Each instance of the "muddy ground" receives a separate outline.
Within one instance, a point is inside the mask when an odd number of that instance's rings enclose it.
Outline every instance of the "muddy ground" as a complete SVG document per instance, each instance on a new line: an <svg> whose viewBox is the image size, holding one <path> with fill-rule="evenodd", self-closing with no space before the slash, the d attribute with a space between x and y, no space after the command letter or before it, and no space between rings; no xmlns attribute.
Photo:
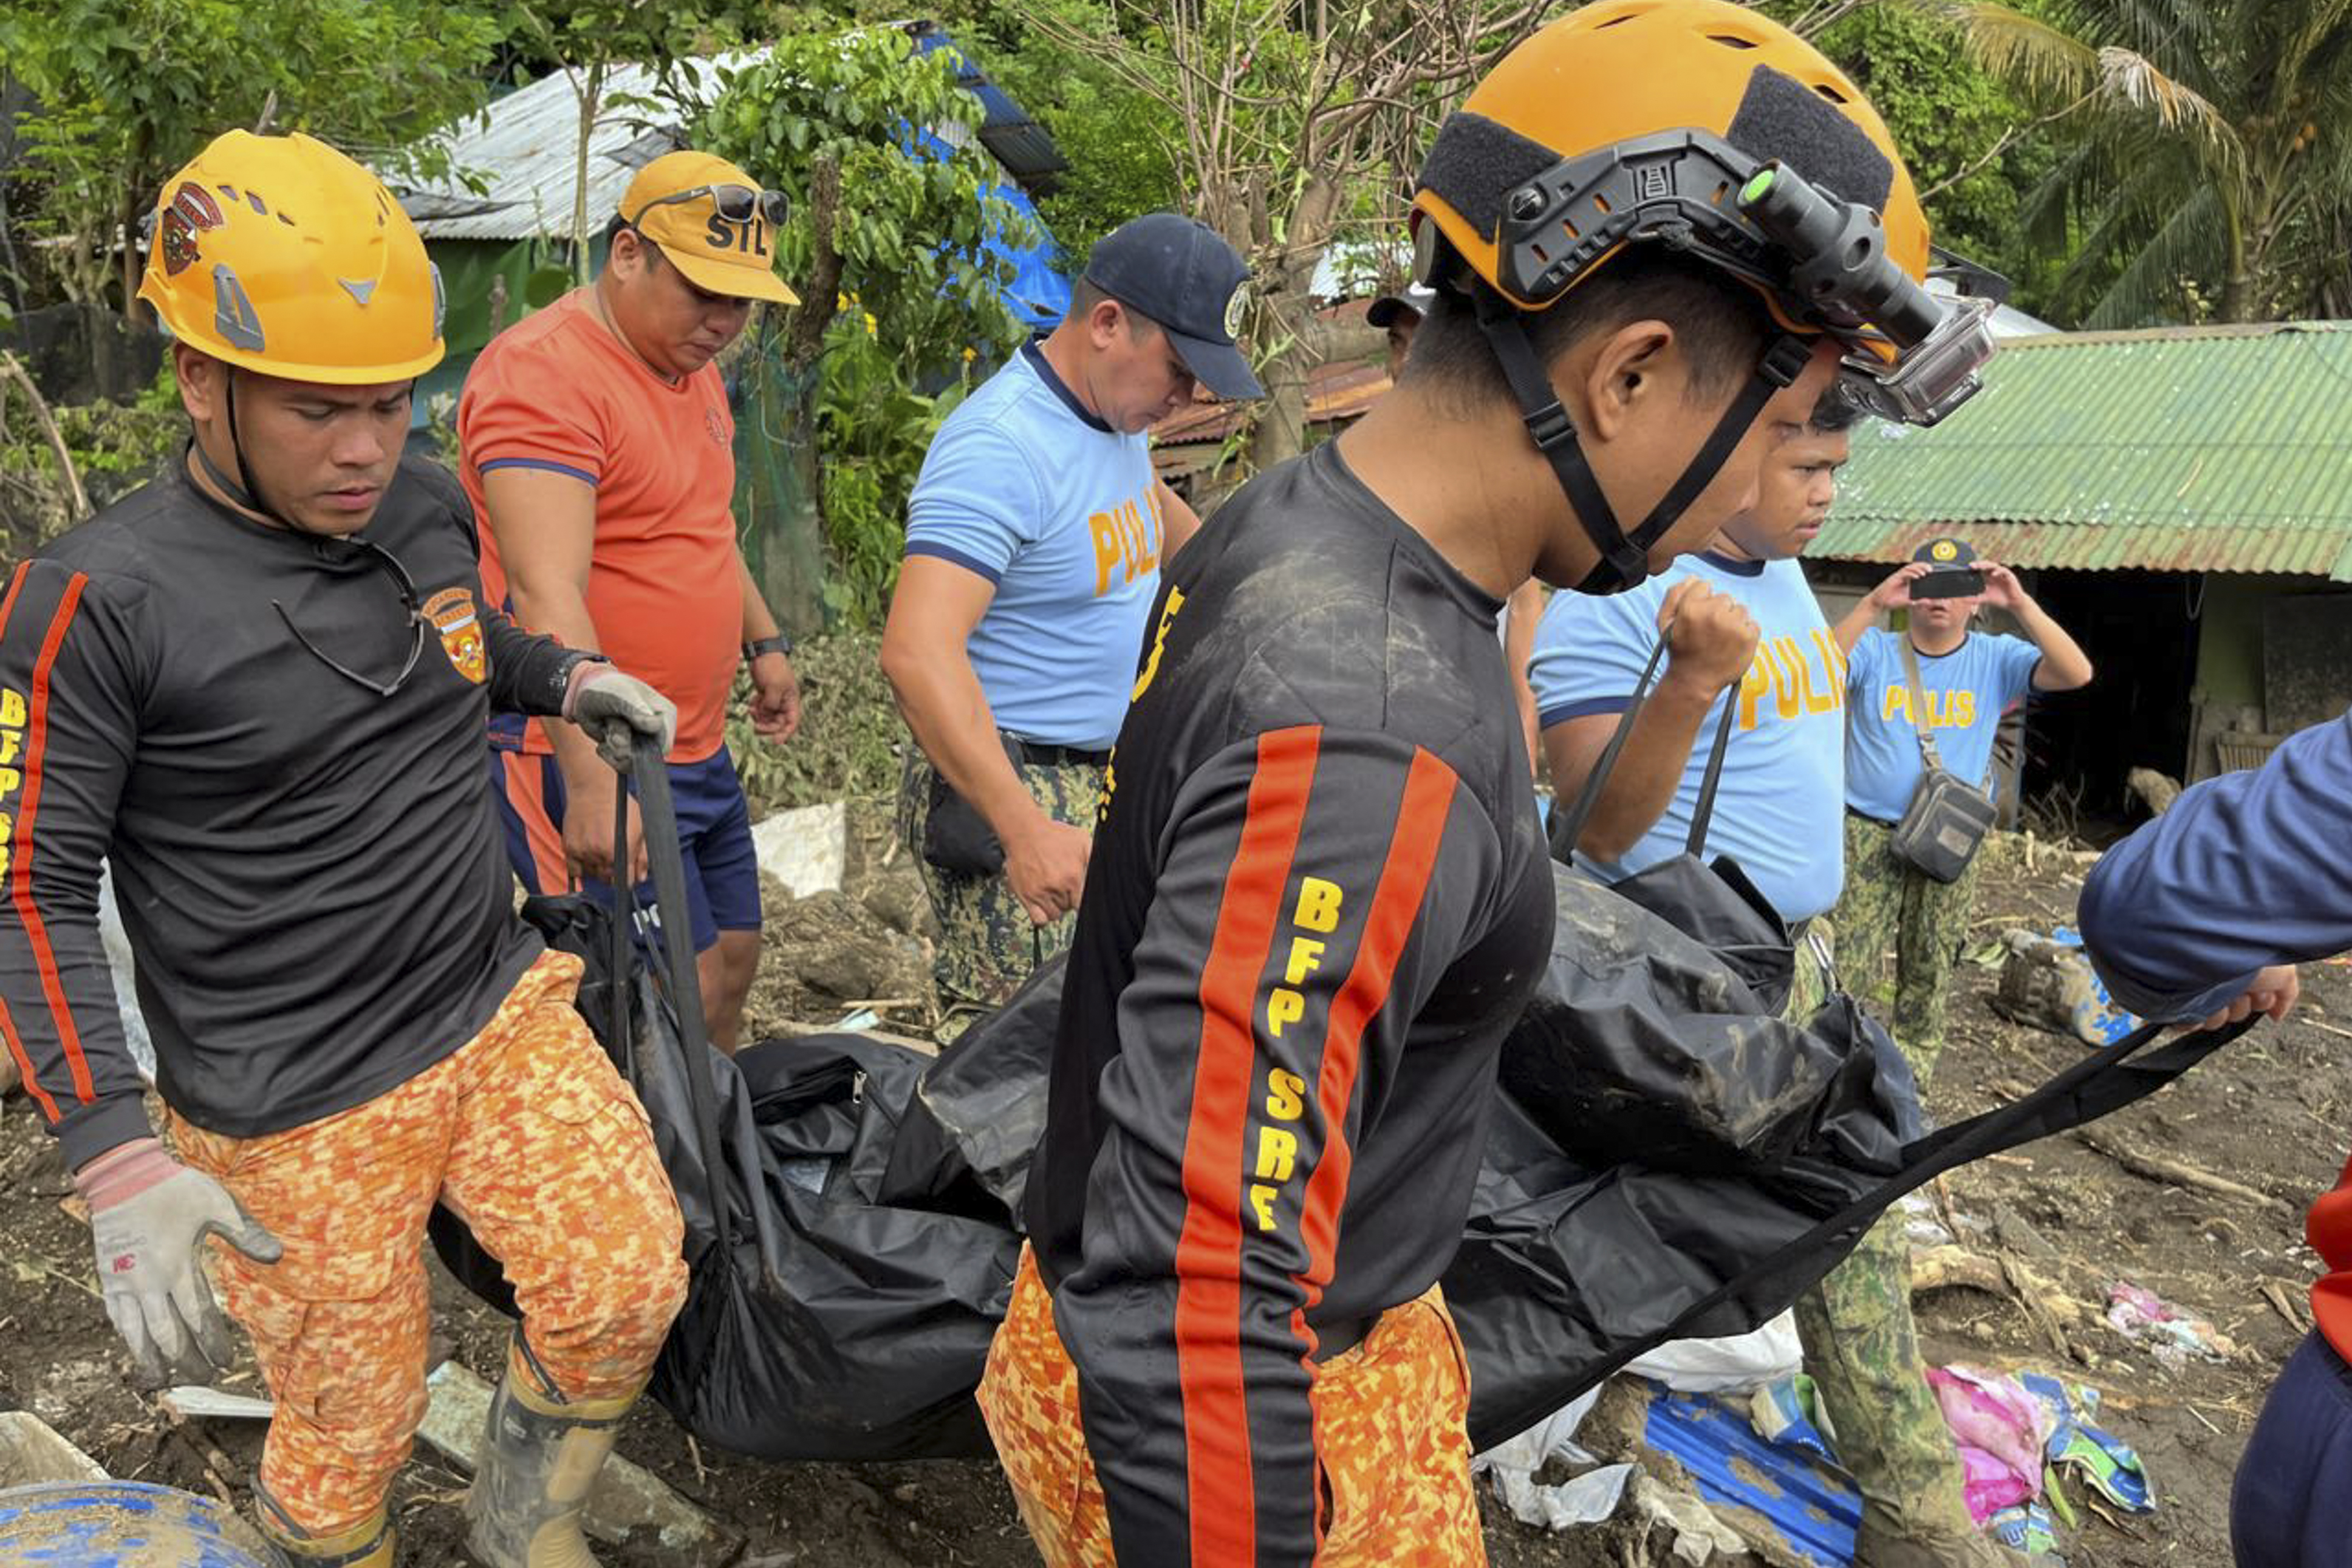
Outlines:
<svg viewBox="0 0 2352 1568"><path fill-rule="evenodd" d="M2352 1130L2352 969L2321 965L2307 971L2305 1011L2284 1028L2264 1027L2163 1093L2100 1127L2116 1150L2167 1156L2252 1190L2235 1197L2145 1177L2070 1135L1952 1175L1935 1201L1970 1252L1997 1265L2006 1250L2049 1288L2032 1308L2012 1293L1962 1285L1922 1292L1919 1316L1932 1359L2061 1371L2103 1391L2105 1425L2140 1448L2162 1503L2153 1518L2113 1521L2089 1514L2063 1542L2074 1568L2198 1568L2225 1564L2229 1479L2269 1381L2305 1329L2304 1295L2316 1265L2300 1240L2303 1207L2334 1177ZM127 1364L95 1298L86 1226L59 1205L69 1186L25 1101L0 1111L0 1183L9 1215L0 1247L0 1406L30 1407L120 1476L158 1479L245 1502L258 1454L258 1427L218 1420L175 1428L128 1385ZM1034 1563L994 1468L982 1463L767 1466L696 1449L662 1412L647 1408L632 1418L621 1448L711 1511L740 1537L737 1563L850 1568L1009 1567ZM859 1002L910 1032L924 1023L919 899L908 903L908 867L889 851L878 804L856 814L858 877L850 895L776 907L754 1025L831 1021ZM2078 1058L2084 1047L2002 1021L1990 1009L1994 970L1966 965L1930 1107L1946 1120L1975 1112ZM2168 1369L2102 1322L2108 1285L2126 1278L2209 1318L2238 1348L2228 1362ZM2070 918L2081 863L2044 849L2030 869L2012 840L1984 881L1977 927L1988 940L2011 925L2047 929ZM1617 1568L1667 1560L1664 1546L1626 1525L1550 1537L1511 1521L1487 1499L1490 1557L1514 1568ZM465 1563L456 1502L465 1478L421 1450L395 1492L409 1564ZM436 1270L436 1292L446 1348L486 1377L499 1370L506 1327ZM607 1554L615 1563L676 1561L655 1550Z"/></svg>

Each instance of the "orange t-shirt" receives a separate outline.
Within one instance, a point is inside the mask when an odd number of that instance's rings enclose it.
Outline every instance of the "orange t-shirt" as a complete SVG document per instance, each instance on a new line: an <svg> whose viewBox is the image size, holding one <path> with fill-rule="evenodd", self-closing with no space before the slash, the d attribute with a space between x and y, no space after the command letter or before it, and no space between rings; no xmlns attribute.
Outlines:
<svg viewBox="0 0 2352 1568"><path fill-rule="evenodd" d="M462 482L481 519L481 576L489 601L509 604L508 588L485 503L482 473L512 465L571 475L595 488L595 528L586 604L604 653L623 670L647 682L677 704L679 716L672 762L702 761L722 746L725 706L740 653L743 600L732 512L734 426L719 370L709 365L672 385L659 379L588 309L578 291L499 334L480 354L467 379L457 413ZM536 721L494 727L494 742L537 755L551 748Z"/></svg>

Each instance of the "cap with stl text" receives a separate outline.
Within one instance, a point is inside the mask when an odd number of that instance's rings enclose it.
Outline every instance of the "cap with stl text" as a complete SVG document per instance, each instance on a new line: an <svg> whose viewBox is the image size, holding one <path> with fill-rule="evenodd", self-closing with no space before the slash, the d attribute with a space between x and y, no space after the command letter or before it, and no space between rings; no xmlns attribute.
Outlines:
<svg viewBox="0 0 2352 1568"><path fill-rule="evenodd" d="M799 298L773 271L777 218L782 204L736 165L712 154L681 150L653 160L635 173L622 199L618 215L672 262L688 280L709 293L793 305Z"/></svg>
<svg viewBox="0 0 2352 1568"><path fill-rule="evenodd" d="M1131 220L1096 244L1082 277L1116 301L1160 327L1187 371L1220 399L1242 400L1264 397L1264 389L1234 343L1246 301L1246 267L1233 247L1208 227L1174 213L1156 213Z"/></svg>

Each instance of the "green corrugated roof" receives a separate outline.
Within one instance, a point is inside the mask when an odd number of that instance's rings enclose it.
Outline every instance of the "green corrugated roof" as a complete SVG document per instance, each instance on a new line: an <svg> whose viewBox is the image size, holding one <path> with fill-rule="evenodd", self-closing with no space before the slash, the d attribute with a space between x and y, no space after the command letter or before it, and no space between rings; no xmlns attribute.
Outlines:
<svg viewBox="0 0 2352 1568"><path fill-rule="evenodd" d="M1904 561L1923 540L1948 531L2005 563L2025 567L2304 573L2352 581L2352 321L2053 335L2005 341L1984 372L1985 389L1944 424L1923 430L1866 423L1858 428L1830 520L1807 553L1815 557Z"/></svg>

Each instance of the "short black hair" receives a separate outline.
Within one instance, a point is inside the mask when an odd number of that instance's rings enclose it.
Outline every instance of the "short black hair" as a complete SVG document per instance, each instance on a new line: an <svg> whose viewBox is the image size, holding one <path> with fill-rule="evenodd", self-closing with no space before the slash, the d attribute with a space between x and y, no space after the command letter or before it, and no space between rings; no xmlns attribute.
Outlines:
<svg viewBox="0 0 2352 1568"><path fill-rule="evenodd" d="M658 245L649 239L630 222L617 213L609 222L604 231L607 253L609 256L612 241L624 232L635 234L641 248L647 253L656 266L666 259Z"/></svg>
<svg viewBox="0 0 2352 1568"><path fill-rule="evenodd" d="M1646 319L1669 324L1691 366L1694 392L1715 392L1745 380L1761 361L1771 325L1760 294L1716 267L1676 255L1635 254L1618 256L1551 308L1524 317L1538 361L1548 364L1582 337ZM1455 287L1440 287L1418 330L1402 381L1444 389L1468 405L1509 401L1509 387L1476 319L1474 299Z"/></svg>
<svg viewBox="0 0 2352 1568"><path fill-rule="evenodd" d="M1067 314L1068 319L1082 319L1090 315L1097 306L1106 301L1120 304L1129 336L1140 338L1149 319L1082 275L1072 286L1072 302Z"/></svg>

